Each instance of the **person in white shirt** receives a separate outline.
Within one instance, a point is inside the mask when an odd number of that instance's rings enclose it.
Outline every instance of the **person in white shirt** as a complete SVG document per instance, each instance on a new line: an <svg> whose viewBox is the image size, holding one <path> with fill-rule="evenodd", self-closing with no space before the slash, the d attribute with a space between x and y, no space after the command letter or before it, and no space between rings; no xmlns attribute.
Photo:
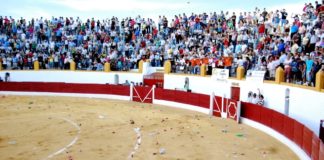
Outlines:
<svg viewBox="0 0 324 160"><path fill-rule="evenodd" d="M299 47L297 43L296 42L292 45L291 49L291 53L295 54L295 52L296 54Z"/></svg>
<svg viewBox="0 0 324 160"><path fill-rule="evenodd" d="M7 62L6 57L3 57L2 60L3 69L7 69Z"/></svg>
<svg viewBox="0 0 324 160"><path fill-rule="evenodd" d="M247 102L252 103L253 96L253 92L249 91L251 92L248 93Z"/></svg>
<svg viewBox="0 0 324 160"><path fill-rule="evenodd" d="M252 99L252 103L255 104L257 104L259 101L259 99L256 93L253 93Z"/></svg>
<svg viewBox="0 0 324 160"><path fill-rule="evenodd" d="M312 31L310 37L310 51L314 51L315 49L316 44L317 40L317 35L316 37L315 31Z"/></svg>
<svg viewBox="0 0 324 160"><path fill-rule="evenodd" d="M243 60L242 56L238 56L237 60L238 59L237 61L238 67L243 67L244 64L244 60Z"/></svg>
<svg viewBox="0 0 324 160"><path fill-rule="evenodd" d="M274 78L275 76L275 71L278 65L280 64L279 59L274 60L271 58L270 57L270 61L267 66L268 69L270 74L270 78Z"/></svg>

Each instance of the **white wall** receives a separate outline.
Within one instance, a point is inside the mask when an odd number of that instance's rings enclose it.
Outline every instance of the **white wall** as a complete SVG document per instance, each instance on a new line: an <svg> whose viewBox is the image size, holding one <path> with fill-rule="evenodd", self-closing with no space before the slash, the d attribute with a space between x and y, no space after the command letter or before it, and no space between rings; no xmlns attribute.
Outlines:
<svg viewBox="0 0 324 160"><path fill-rule="evenodd" d="M231 93L231 87L232 83L239 83L241 93L240 94L241 101L246 101L248 92L251 91L256 93L259 88L265 99L265 106L269 108L273 109L279 112L284 113L285 98L285 91L288 87L290 90L290 101L289 116L302 123L308 127L318 135L319 135L320 120L324 118L324 93L293 87L281 85L266 83L258 83L246 81L242 81L234 80L229 79L227 83L217 81L213 80L209 77L204 77L185 75L165 74L164 79L164 88L167 89L183 88L185 79L187 77L189 78L189 82L190 88L193 92L207 94L209 94L214 91L216 96L221 96L225 94L225 98L229 98Z"/></svg>
<svg viewBox="0 0 324 160"><path fill-rule="evenodd" d="M143 78L142 74L136 73L124 72L126 73L120 72L111 72L107 73L103 72L78 71L77 71L0 71L0 75L4 80L4 76L6 72L10 72L10 79L11 81L15 81L22 82L22 81L29 82L54 82L77 83L91 83L104 84L108 83L113 84L114 82L114 78L115 74L119 74L119 83L124 83L126 79L127 80L135 82L143 82Z"/></svg>
<svg viewBox="0 0 324 160"><path fill-rule="evenodd" d="M189 89L193 90L192 91L192 92L206 94L210 95L213 91L214 92L216 96L224 96L224 94L226 98L230 98L230 87L231 83L229 82L225 83L225 82L218 83L210 78L211 77L202 77L190 75L183 75L165 74L164 77L164 88L167 89L184 88L185 78L188 77L189 79Z"/></svg>

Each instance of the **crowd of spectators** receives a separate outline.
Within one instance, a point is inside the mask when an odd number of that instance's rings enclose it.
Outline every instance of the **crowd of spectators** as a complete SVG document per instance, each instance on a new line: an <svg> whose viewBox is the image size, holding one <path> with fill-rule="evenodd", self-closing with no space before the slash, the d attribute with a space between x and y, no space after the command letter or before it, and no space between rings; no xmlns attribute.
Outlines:
<svg viewBox="0 0 324 160"><path fill-rule="evenodd" d="M62 17L47 19L42 17L28 21L24 18L16 19L5 16L0 16L0 61L4 69L32 69L35 61L39 62L41 69L69 69L70 62L74 61L78 70L103 70L104 62L110 62L112 70L125 70L136 69L140 60L148 59L152 66L161 67L165 60L171 60L172 72L181 73L199 74L201 65L206 63L208 75L215 68L222 68L229 69L230 76L235 75L236 68L241 66L248 70L261 70L266 71L266 79L274 79L276 67L282 67L285 71L286 82L291 82L308 85L315 85L315 74L322 68L324 57L323 49L324 45L324 18L319 12L322 5L316 1L314 5L310 3L301 8L302 14L289 15L285 9L272 11L256 8L253 12L231 13L222 11L218 13L186 14L175 15L173 19L168 19L164 16L159 16L157 23L149 18L139 16L120 19L114 17L102 20L88 19L83 22L80 18Z"/></svg>
<svg viewBox="0 0 324 160"><path fill-rule="evenodd" d="M246 101L247 102L260 105L263 106L265 102L264 101L264 97L261 93L259 88L258 90L258 94L256 93L251 92L253 91L248 92L248 97Z"/></svg>

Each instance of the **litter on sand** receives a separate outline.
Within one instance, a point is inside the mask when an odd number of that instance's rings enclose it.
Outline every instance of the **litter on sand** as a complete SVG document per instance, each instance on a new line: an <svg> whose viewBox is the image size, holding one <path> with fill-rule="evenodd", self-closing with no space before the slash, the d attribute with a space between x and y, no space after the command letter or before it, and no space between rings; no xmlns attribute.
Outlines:
<svg viewBox="0 0 324 160"><path fill-rule="evenodd" d="M98 118L101 119L105 119L105 116L103 115L99 115Z"/></svg>
<svg viewBox="0 0 324 160"><path fill-rule="evenodd" d="M244 137L244 134L240 133L236 134L237 137Z"/></svg>
<svg viewBox="0 0 324 160"><path fill-rule="evenodd" d="M165 154L166 151L165 148L160 148L159 152L161 155Z"/></svg>
<svg viewBox="0 0 324 160"><path fill-rule="evenodd" d="M9 141L8 144L13 145L17 144L17 142L15 141Z"/></svg>

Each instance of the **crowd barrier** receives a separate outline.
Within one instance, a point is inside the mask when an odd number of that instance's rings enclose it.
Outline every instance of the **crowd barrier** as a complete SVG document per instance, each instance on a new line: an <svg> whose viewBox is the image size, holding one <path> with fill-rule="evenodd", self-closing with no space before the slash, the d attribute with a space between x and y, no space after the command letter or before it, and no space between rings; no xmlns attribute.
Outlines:
<svg viewBox="0 0 324 160"><path fill-rule="evenodd" d="M9 91L30 92L44 92L65 93L72 93L93 94L107 94L125 96L129 96L130 94L130 88L129 86L101 84L87 84L65 83L61 83L41 82L0 82L0 91Z"/></svg>
<svg viewBox="0 0 324 160"><path fill-rule="evenodd" d="M241 107L241 117L249 119L262 124L273 129L286 137L297 144L311 159L316 160L324 160L323 143L315 133L309 129L299 122L283 114L273 110L258 105L242 102Z"/></svg>
<svg viewBox="0 0 324 160"><path fill-rule="evenodd" d="M0 85L0 91L32 92L45 92L64 93L99 94L106 94L126 96L130 96L133 101L145 103L153 103L153 99L180 103L201 107L207 109L213 109L211 114L221 118L222 113L226 113L228 117L237 120L240 116L251 120L273 129L286 137L297 145L313 160L324 160L324 144L316 134L301 123L283 114L265 107L249 103L243 102L237 103L236 101L229 99L212 95L199 94L195 93L151 87L131 86L96 84L86 84L64 83L16 82L2 82ZM240 104L241 109L238 113L238 104Z"/></svg>
<svg viewBox="0 0 324 160"><path fill-rule="evenodd" d="M208 95L193 93L181 91L164 89L156 88L155 91L155 99L165 100L168 101L175 102L197 106L202 107L208 109L210 108L210 95Z"/></svg>

